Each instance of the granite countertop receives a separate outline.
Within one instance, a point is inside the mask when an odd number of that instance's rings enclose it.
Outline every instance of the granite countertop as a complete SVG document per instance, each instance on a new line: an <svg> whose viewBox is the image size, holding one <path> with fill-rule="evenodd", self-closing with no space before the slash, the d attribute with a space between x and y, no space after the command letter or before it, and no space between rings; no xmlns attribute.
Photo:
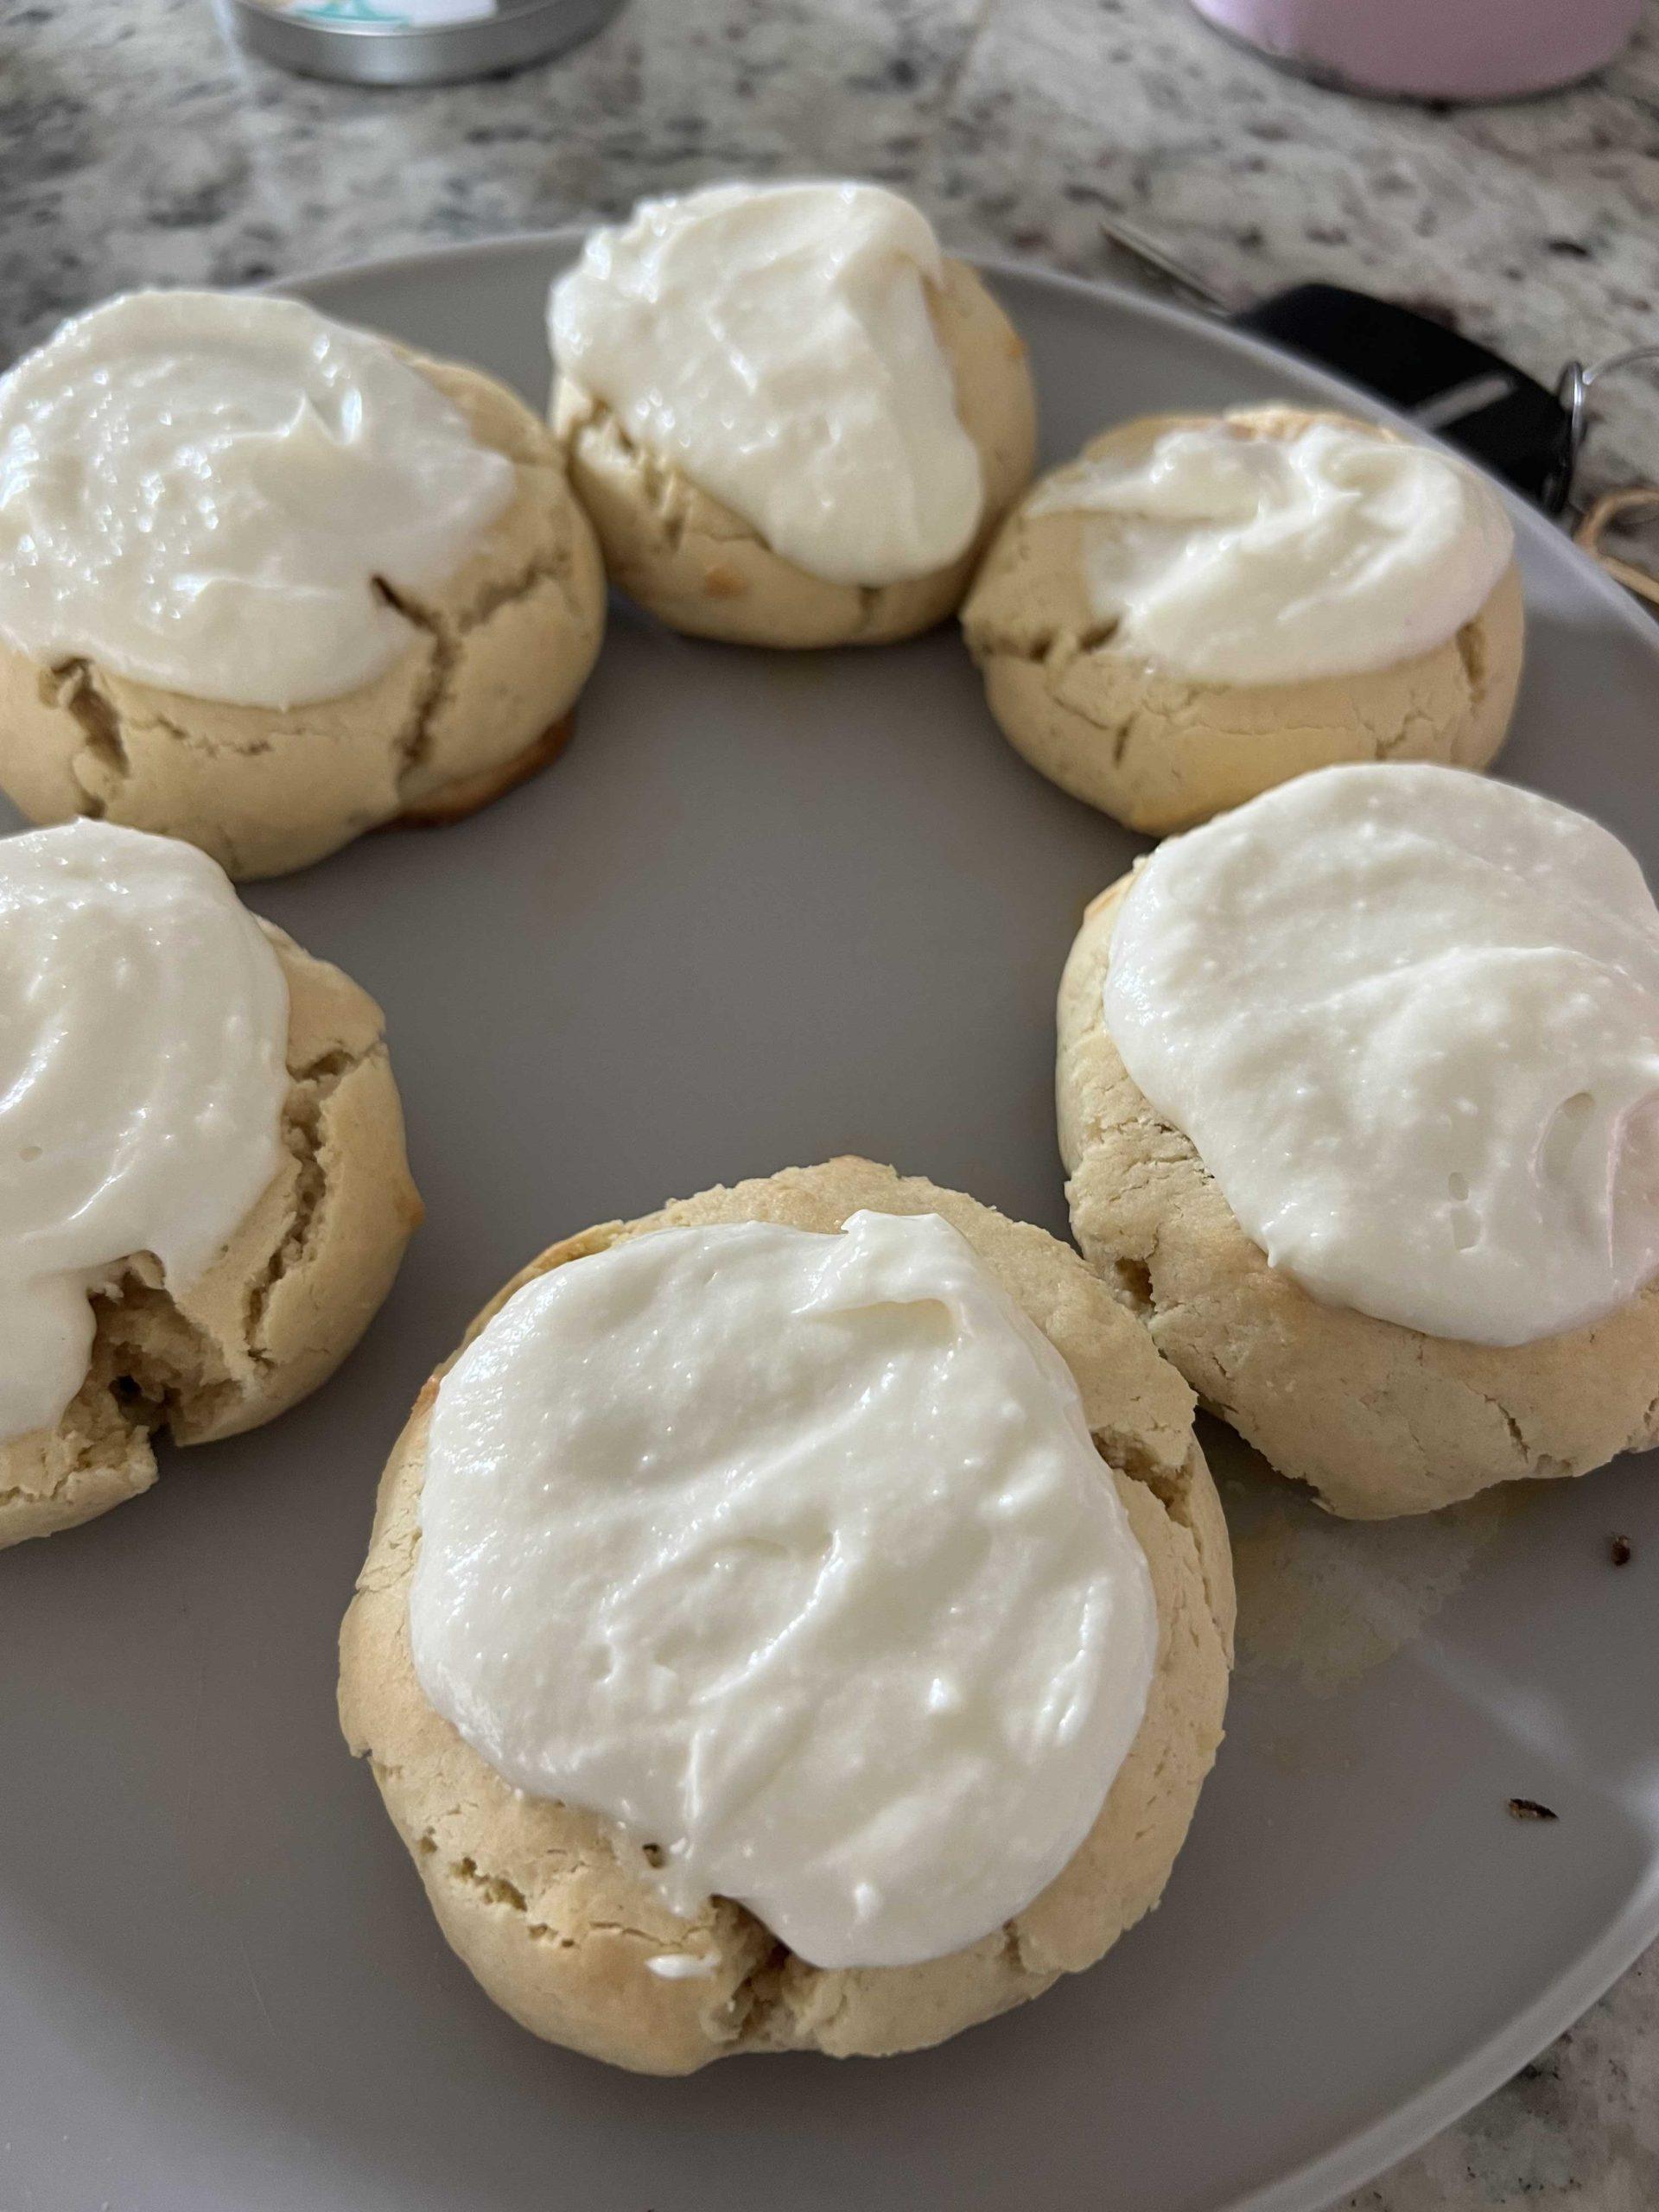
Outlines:
<svg viewBox="0 0 1659 2212"><path fill-rule="evenodd" d="M956 247L1001 249L1085 273L1125 274L1099 233L1102 215L1119 213L1230 296L1319 275L1432 302L1548 380L1573 352L1590 359L1655 335L1659 284L1659 17L1603 79L1550 100L1448 112L1357 101L1291 82L1226 47L1171 0L639 0L582 52L510 79L421 92L365 92L302 81L226 51L206 0L0 0L0 359L46 333L61 314L133 283L238 283L375 254L544 226L729 172L862 173L912 191ZM1347 2212L1443 2212L1443 2207L1650 2212L1659 2204L1659 1948L1573 2030L1459 2126L1351 2201ZM1659 475L1659 389L1631 382L1611 397L1594 454L1599 480Z"/></svg>

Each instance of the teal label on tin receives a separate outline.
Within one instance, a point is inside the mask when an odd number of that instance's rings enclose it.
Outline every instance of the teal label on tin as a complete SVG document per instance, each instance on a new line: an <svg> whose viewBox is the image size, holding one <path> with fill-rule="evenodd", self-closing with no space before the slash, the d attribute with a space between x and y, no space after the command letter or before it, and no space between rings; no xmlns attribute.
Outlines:
<svg viewBox="0 0 1659 2212"><path fill-rule="evenodd" d="M263 3L276 11L322 28L378 29L391 31L423 29L487 18L496 12L495 0L263 0Z"/></svg>

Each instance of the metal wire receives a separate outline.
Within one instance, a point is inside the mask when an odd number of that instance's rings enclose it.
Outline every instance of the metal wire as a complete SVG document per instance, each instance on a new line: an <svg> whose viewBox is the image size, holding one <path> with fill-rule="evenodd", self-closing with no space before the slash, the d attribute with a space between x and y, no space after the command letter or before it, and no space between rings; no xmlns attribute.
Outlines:
<svg viewBox="0 0 1659 2212"><path fill-rule="evenodd" d="M1659 365L1659 344L1634 347L1587 366L1575 359L1567 362L1558 381L1555 395L1567 416L1562 448L1543 493L1543 503L1549 513L1560 515L1567 502L1588 429L1588 406L1591 391L1601 379L1637 365Z"/></svg>

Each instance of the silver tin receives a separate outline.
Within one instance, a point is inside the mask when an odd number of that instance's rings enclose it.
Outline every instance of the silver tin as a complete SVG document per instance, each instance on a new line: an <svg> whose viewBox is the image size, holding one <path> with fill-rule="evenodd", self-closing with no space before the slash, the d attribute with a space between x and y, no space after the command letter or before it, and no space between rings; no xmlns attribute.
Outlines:
<svg viewBox="0 0 1659 2212"><path fill-rule="evenodd" d="M341 81L378 86L432 85L505 73L559 53L593 35L618 13L625 0L499 0L493 13L471 20L415 29L361 22L308 20L255 0L214 0L219 19L228 34L251 51L300 73Z"/></svg>

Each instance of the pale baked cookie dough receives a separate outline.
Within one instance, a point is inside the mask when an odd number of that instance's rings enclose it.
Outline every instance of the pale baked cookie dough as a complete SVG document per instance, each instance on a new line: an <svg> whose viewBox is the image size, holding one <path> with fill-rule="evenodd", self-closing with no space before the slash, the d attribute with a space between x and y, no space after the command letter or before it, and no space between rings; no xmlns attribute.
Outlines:
<svg viewBox="0 0 1659 2212"><path fill-rule="evenodd" d="M1383 669L1292 683L1221 683L1190 680L1119 648L1090 603L1084 536L1103 518L1070 509L1040 510L1045 477L1008 518L988 553L962 610L965 639L983 677L991 712L1014 747L1051 781L1135 830L1158 836L1194 825L1303 772L1343 761L1430 760L1479 770L1496 756L1509 727L1522 669L1524 617L1521 580L1513 562L1476 616L1440 647ZM1090 442L1084 460L1135 452L1162 432L1215 419L1173 415L1136 419ZM1284 437L1320 420L1344 424L1349 418L1281 406L1238 410L1227 418L1256 437Z"/></svg>
<svg viewBox="0 0 1659 2212"><path fill-rule="evenodd" d="M508 390L474 369L404 354L461 412L478 442L510 458L516 479L512 498L448 581L424 595L399 591L393 602L409 624L409 648L380 676L341 696L284 709L194 698L133 680L79 657L47 666L0 643L0 785L30 821L45 825L86 815L183 838L209 853L235 879L275 875L317 861L365 831L394 822L436 824L470 814L552 760L570 734L572 710L603 639L606 589L598 548L548 428Z"/></svg>
<svg viewBox="0 0 1659 2212"><path fill-rule="evenodd" d="M1430 1335L1313 1298L1268 1259L1241 1228L1188 1138L1160 1117L1131 1079L1101 1014L1115 918L1130 879L1123 878L1091 904L1065 969L1058 1000L1058 1122L1074 1233L1084 1255L1200 1396L1282 1473L1307 1484L1331 1512L1362 1520L1433 1510L1505 1481L1581 1475L1623 1452L1659 1445L1659 1281L1599 1323L1515 1347L1478 1344Z"/></svg>
<svg viewBox="0 0 1659 2212"><path fill-rule="evenodd" d="M152 1439L159 1428L181 1445L214 1441L269 1421L319 1386L349 1352L385 1299L422 1210L405 1160L403 1115L377 1005L341 970L309 955L271 924L262 923L280 962L289 992L288 1088L281 1132L286 1159L214 1266L183 1295L165 1288L155 1258L141 1252L111 1268L93 1297L96 1332L86 1379L57 1425L0 1444L0 1548L79 1524L149 1489L158 1475Z"/></svg>
<svg viewBox="0 0 1659 2212"><path fill-rule="evenodd" d="M831 1233L858 1211L943 1215L1065 1358L1153 1575L1160 1630L1155 1673L1141 1729L1087 1840L1050 1887L1004 1928L963 1951L917 1966L829 1971L805 1965L741 1906L718 1897L694 1920L671 1911L632 1847L596 1816L515 1792L425 1700L410 1659L407 1596L418 1545L423 1448L441 1369L424 1389L383 1478L371 1548L341 1634L340 1713L347 1742L370 1765L448 1941L493 1999L532 2032L626 2068L675 2075L737 2052L815 2049L836 2056L887 2054L933 2044L1044 1991L1062 1974L1088 1967L1159 1900L1221 1736L1234 1619L1230 1554L1216 1491L1192 1432L1190 1393L1075 1255L1039 1229L1009 1221L969 1198L858 1159L843 1159L681 1200L640 1221L597 1227L552 1248L503 1290L473 1325L471 1339L522 1284L550 1268L659 1228L754 1220ZM665 1979L651 1962L683 1956L694 1970Z"/></svg>
<svg viewBox="0 0 1659 2212"><path fill-rule="evenodd" d="M1035 401L1024 344L975 271L947 257L942 285L929 289L929 308L938 343L954 372L957 416L981 457L984 493L982 520L971 545L945 569L912 580L869 587L826 581L778 554L750 524L676 467L633 442L613 411L565 376L556 379L552 404L553 426L569 456L572 481L599 534L608 573L617 587L675 630L720 640L785 649L893 642L931 627L956 610L987 543L1031 476L1035 450Z"/></svg>

